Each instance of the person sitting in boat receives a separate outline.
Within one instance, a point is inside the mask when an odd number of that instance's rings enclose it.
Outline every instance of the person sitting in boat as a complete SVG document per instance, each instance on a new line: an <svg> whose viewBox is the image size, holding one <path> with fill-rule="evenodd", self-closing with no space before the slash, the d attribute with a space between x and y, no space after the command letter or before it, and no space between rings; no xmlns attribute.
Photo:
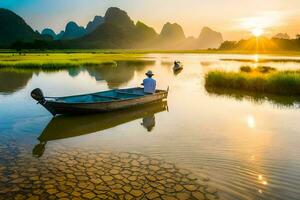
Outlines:
<svg viewBox="0 0 300 200"><path fill-rule="evenodd" d="M182 67L181 63L179 62L181 61L174 61L174 65L173 69L176 70L183 68Z"/></svg>
<svg viewBox="0 0 300 200"><path fill-rule="evenodd" d="M151 77L154 75L150 69L146 74L146 76L149 78L144 79L142 84L144 87L144 92L146 93L150 93L152 94L156 92L156 81Z"/></svg>

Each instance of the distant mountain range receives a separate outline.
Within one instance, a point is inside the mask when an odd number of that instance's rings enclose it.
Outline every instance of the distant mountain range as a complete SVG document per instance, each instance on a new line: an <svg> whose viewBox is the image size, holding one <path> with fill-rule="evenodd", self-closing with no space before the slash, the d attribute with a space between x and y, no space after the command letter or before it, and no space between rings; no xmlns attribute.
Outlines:
<svg viewBox="0 0 300 200"><path fill-rule="evenodd" d="M272 37L275 39L290 39L290 36L286 33L279 33L274 36Z"/></svg>
<svg viewBox="0 0 300 200"><path fill-rule="evenodd" d="M93 20L88 23L86 27L86 33L88 34L92 32L99 26L104 23L104 18L101 16L95 16Z"/></svg>
<svg viewBox="0 0 300 200"><path fill-rule="evenodd" d="M65 30L62 31L58 34L57 34L50 28L46 28L40 33L43 35L47 35L52 37L54 41L55 40L69 40L79 38L87 34L87 29L86 29L83 27L76 24L78 23L71 21L66 26Z"/></svg>
<svg viewBox="0 0 300 200"><path fill-rule="evenodd" d="M89 22L85 28L72 21L67 24L64 30L57 34L51 28L46 28L40 33L34 31L21 17L6 9L0 9L0 46L9 46L17 41L30 42L37 40L42 40L49 41L47 47L60 48L122 48L167 49L199 49L218 48L223 41L222 34L207 27L203 28L198 38L190 37L186 38L184 31L180 25L176 23L166 23L158 35L154 29L139 21L136 23L128 16L126 12L116 7L112 7L107 10L104 17L100 16L96 16L93 20Z"/></svg>

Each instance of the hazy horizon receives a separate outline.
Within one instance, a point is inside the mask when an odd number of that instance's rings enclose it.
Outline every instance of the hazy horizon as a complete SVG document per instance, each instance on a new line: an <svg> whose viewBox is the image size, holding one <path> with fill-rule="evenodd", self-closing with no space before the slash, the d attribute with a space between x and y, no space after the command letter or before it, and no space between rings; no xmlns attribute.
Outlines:
<svg viewBox="0 0 300 200"><path fill-rule="evenodd" d="M192 36L197 37L204 26L207 26L217 31L222 33L225 40L236 40L249 37L256 31L262 32L263 35L270 37L278 33L287 33L293 38L300 30L300 1L296 0L264 0L266 1L254 0L251 2L246 1L230 0L225 1L219 0L212 0L208 2L203 0L188 0L184 1L168 0L161 1L157 0L150 1L146 0L118 0L114 1L104 0L89 0L88 2L84 0L45 0L41 1L29 0L24 0L21 2L18 0L5 0L0 3L0 7L10 9L25 19L26 22L34 29L40 31L45 28L51 28L56 32L64 30L66 23L70 21L74 21L78 24L85 27L87 23L97 15L103 16L108 7L118 7L123 10L125 10L134 21L141 21L154 28L159 33L162 27L166 22L177 23L181 25L185 32L186 36Z"/></svg>

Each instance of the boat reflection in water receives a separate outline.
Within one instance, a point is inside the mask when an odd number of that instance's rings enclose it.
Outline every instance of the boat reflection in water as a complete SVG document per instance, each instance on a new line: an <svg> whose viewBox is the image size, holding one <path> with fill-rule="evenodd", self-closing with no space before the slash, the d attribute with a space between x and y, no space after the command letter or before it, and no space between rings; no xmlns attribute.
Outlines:
<svg viewBox="0 0 300 200"><path fill-rule="evenodd" d="M38 138L39 142L33 149L32 154L36 157L41 157L44 153L47 142L51 141L79 136L101 131L132 121L138 119L142 119L141 125L145 127L149 132L154 129L155 123L155 114L167 110L167 101L161 101L159 102L153 103L135 107L130 109L122 110L100 114L88 115L63 116L63 115L55 117L51 120Z"/></svg>

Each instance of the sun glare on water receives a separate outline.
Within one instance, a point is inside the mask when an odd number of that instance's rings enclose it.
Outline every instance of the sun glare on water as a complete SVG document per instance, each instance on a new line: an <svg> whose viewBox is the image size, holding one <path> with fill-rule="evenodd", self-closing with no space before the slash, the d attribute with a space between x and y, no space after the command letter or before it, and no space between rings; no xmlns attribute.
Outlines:
<svg viewBox="0 0 300 200"><path fill-rule="evenodd" d="M246 120L248 127L252 129L255 128L256 124L255 119L253 115L248 115L246 119Z"/></svg>

